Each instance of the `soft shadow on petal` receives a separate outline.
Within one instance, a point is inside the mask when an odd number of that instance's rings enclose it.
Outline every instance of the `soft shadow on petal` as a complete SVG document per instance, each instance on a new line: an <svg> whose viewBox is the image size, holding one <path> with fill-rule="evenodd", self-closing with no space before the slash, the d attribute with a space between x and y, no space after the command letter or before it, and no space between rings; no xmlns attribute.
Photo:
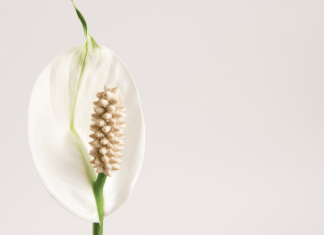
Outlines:
<svg viewBox="0 0 324 235"><path fill-rule="evenodd" d="M92 190L92 186L86 174L81 155L78 149L78 145L70 130L64 124L68 123L65 119L67 116L63 106L60 112L54 115L53 110L52 99L62 100L65 97L51 97L50 86L50 78L52 62L42 73L35 84L30 102L29 113L29 138L32 154L36 169L45 187L57 202L71 213L85 220L92 221L98 220L96 205ZM66 88L62 85L58 85L57 89L62 88ZM55 117L61 117L56 120Z"/></svg>

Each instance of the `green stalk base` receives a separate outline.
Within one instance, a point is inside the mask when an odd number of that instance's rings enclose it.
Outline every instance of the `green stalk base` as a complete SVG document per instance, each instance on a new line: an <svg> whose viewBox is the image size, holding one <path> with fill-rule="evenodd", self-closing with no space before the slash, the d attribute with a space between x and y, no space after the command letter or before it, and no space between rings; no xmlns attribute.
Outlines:
<svg viewBox="0 0 324 235"><path fill-rule="evenodd" d="M103 233L103 225L104 209L103 190L104 185L107 177L105 174L101 173L99 173L97 179L93 184L93 190L96 201L99 219L99 223L93 223L93 235L102 235Z"/></svg>
<svg viewBox="0 0 324 235"><path fill-rule="evenodd" d="M103 226L99 226L101 225L98 223L93 223L93 235L102 235L103 233Z"/></svg>

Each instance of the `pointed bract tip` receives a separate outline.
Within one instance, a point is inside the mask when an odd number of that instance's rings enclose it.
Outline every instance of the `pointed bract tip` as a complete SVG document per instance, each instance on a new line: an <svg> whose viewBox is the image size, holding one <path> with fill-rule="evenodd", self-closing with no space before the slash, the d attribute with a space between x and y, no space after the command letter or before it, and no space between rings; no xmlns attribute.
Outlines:
<svg viewBox="0 0 324 235"><path fill-rule="evenodd" d="M87 24L83 16L76 6L75 5L73 1L74 0L71 0L72 3L76 11L78 17L81 22L84 32L84 34L87 41L88 30L87 32Z"/></svg>

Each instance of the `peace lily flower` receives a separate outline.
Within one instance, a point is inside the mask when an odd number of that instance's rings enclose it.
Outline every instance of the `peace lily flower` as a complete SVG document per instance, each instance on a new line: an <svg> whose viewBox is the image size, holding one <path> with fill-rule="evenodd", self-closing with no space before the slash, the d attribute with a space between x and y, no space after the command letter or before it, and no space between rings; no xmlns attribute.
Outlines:
<svg viewBox="0 0 324 235"><path fill-rule="evenodd" d="M86 22L77 8L75 7L78 16L83 26L86 42L81 46L70 50L58 56L43 70L34 87L30 101L29 114L29 138L32 155L36 169L46 189L61 206L79 218L94 222L93 234L102 234L102 227L103 217L109 215L121 206L129 196L132 191L143 161L144 151L144 124L139 97L134 81L123 62L111 51L105 47L99 46L88 32ZM127 122L124 136L122 130ZM96 136L101 131L104 136ZM120 162L122 165L118 171ZM95 115L93 110L95 106Z"/></svg>

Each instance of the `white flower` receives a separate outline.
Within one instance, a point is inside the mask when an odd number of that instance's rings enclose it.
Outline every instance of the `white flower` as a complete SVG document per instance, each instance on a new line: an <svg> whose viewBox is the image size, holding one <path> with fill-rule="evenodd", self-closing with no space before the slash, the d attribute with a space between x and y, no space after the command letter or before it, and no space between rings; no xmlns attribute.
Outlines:
<svg viewBox="0 0 324 235"><path fill-rule="evenodd" d="M126 146L123 152L123 164L120 170L114 172L113 177L108 177L104 187L104 212L105 216L113 212L123 204L130 194L137 178L142 164L144 153L144 123L138 93L134 81L122 61L110 50L97 44L88 32L84 20L83 25L85 30L86 40L85 44L77 48L72 49L58 56L46 67L37 80L32 93L29 110L29 138L31 150L36 169L45 187L58 203L73 214L85 220L95 222L99 221L96 203L92 187L97 175L90 162L91 158L89 154L91 147L88 143L93 140L90 137L91 114L93 113L93 102L97 100L96 94L103 90L104 84L113 87L118 87L125 98L124 103L127 108L127 127L124 133L128 136L124 140Z"/></svg>

